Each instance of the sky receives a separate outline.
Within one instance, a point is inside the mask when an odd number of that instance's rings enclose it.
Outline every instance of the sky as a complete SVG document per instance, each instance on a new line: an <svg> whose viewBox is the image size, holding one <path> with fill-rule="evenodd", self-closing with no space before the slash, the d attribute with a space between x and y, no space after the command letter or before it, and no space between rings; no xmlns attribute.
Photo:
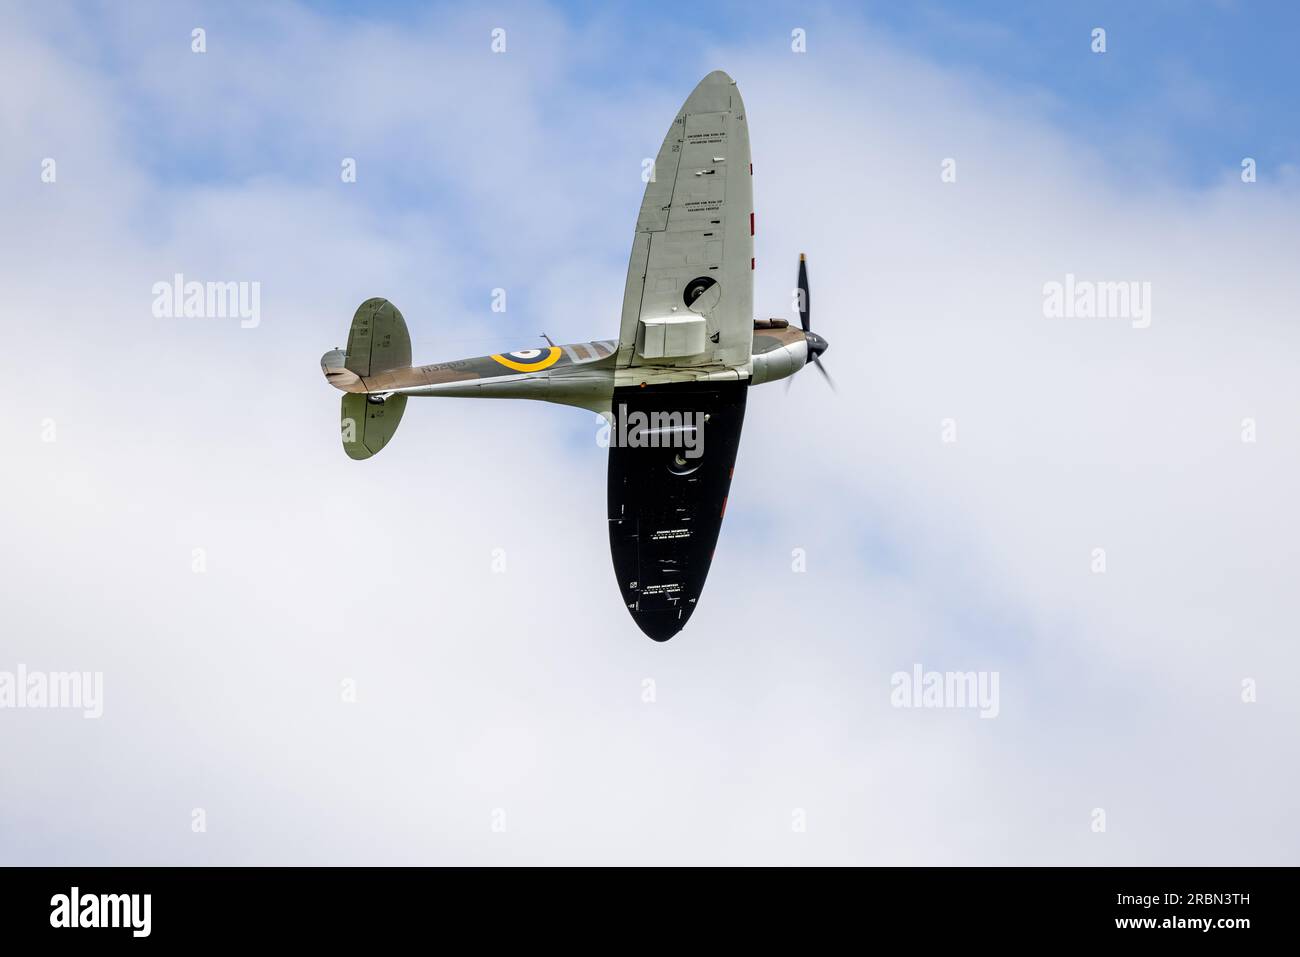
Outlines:
<svg viewBox="0 0 1300 957"><path fill-rule="evenodd" d="M11 864L1297 864L1297 644L1300 456L1296 253L1300 248L1295 11L1285 3L1075 4L658 5L652 13L599 5L93 4L6 5L0 15L0 308L10 412L3 419L0 670L101 674L102 709L0 707L0 862ZM757 228L755 302L761 316L788 316L798 253L805 252L835 393L811 375L754 390L709 586L687 629L663 646L644 639L622 607L607 552L604 451L590 413L535 403L412 400L392 446L358 464L339 448L337 398L318 371L362 300L379 294L404 311L418 362L615 335L645 159L696 82L715 68L736 78L750 115ZM260 284L258 321L155 316L153 286L185 278ZM995 709L899 706L898 679L914 670L997 676ZM1136 283L1144 309L1106 318L1049 315L1047 288L1075 283Z"/></svg>

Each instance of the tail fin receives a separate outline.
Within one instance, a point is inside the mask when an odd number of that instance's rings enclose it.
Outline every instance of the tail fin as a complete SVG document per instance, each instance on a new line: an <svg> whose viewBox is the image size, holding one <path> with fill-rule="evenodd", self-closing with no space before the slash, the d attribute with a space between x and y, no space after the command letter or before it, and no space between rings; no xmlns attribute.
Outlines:
<svg viewBox="0 0 1300 957"><path fill-rule="evenodd" d="M367 459L377 453L392 439L404 411L408 397L398 394L384 396L369 394L365 379L396 369L407 368L411 363L410 339L404 319L398 309L384 298L373 298L362 303L353 316L346 353L335 350L322 358L322 367L328 381L347 392L342 399L341 415L342 439L346 453L355 460ZM352 391L359 383L361 390Z"/></svg>
<svg viewBox="0 0 1300 957"><path fill-rule="evenodd" d="M371 298L360 305L354 315L349 336L345 363L347 368L363 379L391 370L410 367L411 362L411 346L406 324L399 310L384 298Z"/></svg>

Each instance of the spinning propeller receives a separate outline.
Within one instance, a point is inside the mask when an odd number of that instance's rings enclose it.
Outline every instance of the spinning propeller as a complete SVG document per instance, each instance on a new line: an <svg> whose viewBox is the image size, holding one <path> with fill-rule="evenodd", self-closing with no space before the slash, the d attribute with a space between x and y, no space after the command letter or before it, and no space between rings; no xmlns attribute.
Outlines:
<svg viewBox="0 0 1300 957"><path fill-rule="evenodd" d="M800 323L806 339L809 353L809 361L815 364L834 392L835 389L834 381L820 359L821 354L825 352L829 344L824 338L811 331L810 318L810 297L805 254L800 253L798 274L798 300Z"/></svg>

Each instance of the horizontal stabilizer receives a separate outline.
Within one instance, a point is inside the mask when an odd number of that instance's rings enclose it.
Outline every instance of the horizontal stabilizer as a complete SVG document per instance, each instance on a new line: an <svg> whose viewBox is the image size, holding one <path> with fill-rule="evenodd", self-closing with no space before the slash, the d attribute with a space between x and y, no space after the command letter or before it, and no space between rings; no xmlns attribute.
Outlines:
<svg viewBox="0 0 1300 957"><path fill-rule="evenodd" d="M352 393L342 396L341 415L341 431L344 448L349 457L356 460L366 459L378 453L391 439L400 423L408 397L400 394L391 395L381 401L374 401L377 397Z"/></svg>

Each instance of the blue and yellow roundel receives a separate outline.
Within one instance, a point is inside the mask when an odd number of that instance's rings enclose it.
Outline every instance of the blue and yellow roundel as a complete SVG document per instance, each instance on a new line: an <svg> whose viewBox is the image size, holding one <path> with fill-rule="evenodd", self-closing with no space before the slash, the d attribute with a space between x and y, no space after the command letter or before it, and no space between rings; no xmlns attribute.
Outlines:
<svg viewBox="0 0 1300 957"><path fill-rule="evenodd" d="M558 362L562 349L553 346L546 349L533 349L517 351L504 354L494 354L489 357L502 365L513 370L526 373L544 370Z"/></svg>

